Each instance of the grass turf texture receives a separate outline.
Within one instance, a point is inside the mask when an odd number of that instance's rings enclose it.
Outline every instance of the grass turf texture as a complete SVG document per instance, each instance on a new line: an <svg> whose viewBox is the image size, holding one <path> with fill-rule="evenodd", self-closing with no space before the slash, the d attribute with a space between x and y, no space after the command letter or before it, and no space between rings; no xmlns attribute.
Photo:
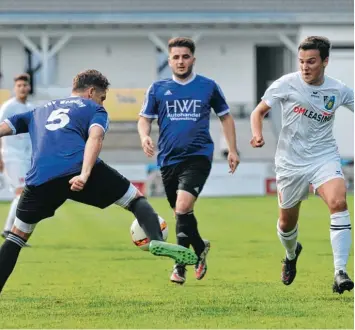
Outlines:
<svg viewBox="0 0 355 330"><path fill-rule="evenodd" d="M332 294L333 264L329 235L329 215L326 207L319 198L313 197L303 203L300 216L299 237L304 249L298 263L298 275L293 284L287 288L280 282L281 260L284 256L284 251L276 235L277 202L275 197L241 198L200 199L195 210L202 236L211 240L211 249L208 259L209 268L206 277L201 281L195 280L192 267L188 268L187 282L183 287L169 283L172 261L141 251L130 242L129 230L133 217L130 213L114 206L102 211L72 202L68 202L58 210L55 217L41 222L30 241L33 247L22 249L16 269L0 296L0 328L340 328L353 328L353 293L346 292L342 295ZM165 199L151 199L152 204L169 225L169 242L174 242L175 221ZM0 204L0 216L5 219L10 204ZM353 252L348 265L349 273L353 279ZM353 196L348 201L353 220Z"/></svg>

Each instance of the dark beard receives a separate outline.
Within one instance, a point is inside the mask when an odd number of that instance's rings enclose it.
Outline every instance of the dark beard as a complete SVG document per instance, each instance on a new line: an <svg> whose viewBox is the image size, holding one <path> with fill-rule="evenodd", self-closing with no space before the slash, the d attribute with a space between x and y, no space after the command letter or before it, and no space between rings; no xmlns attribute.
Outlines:
<svg viewBox="0 0 355 330"><path fill-rule="evenodd" d="M192 67L190 67L187 71L187 72L183 74L179 74L175 73L174 74L177 78L182 79L182 80L187 78L187 77L191 75L192 71Z"/></svg>

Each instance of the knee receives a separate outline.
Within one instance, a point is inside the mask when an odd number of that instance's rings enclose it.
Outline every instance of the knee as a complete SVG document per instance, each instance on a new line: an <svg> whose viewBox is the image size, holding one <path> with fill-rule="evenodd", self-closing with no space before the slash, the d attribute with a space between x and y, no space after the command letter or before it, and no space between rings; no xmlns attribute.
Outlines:
<svg viewBox="0 0 355 330"><path fill-rule="evenodd" d="M186 201L177 201L175 209L175 213L180 214L185 214L192 211L193 209L193 204L190 203Z"/></svg>
<svg viewBox="0 0 355 330"><path fill-rule="evenodd" d="M347 205L345 197L341 197L343 198L333 198L329 200L328 205L329 209L331 213L340 212L347 210Z"/></svg>

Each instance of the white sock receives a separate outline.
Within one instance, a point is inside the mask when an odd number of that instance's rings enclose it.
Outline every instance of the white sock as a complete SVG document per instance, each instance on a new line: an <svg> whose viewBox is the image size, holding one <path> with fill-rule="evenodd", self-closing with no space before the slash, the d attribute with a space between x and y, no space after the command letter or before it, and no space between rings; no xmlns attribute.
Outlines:
<svg viewBox="0 0 355 330"><path fill-rule="evenodd" d="M20 196L16 196L13 200L11 204L9 212L5 223L4 230L5 231L11 231L14 221L15 221L16 213L17 206L20 198Z"/></svg>
<svg viewBox="0 0 355 330"><path fill-rule="evenodd" d="M333 253L335 273L336 273L340 270L346 271L346 265L348 260L351 244L351 230L350 215L347 209L346 211L335 213L330 216L331 220L330 229L330 236Z"/></svg>
<svg viewBox="0 0 355 330"><path fill-rule="evenodd" d="M295 228L290 231L286 233L281 230L279 225L279 221L278 219L277 226L277 234L283 246L285 247L286 251L286 256L288 260L292 260L297 257L295 251L297 246L298 228L298 224L296 224Z"/></svg>

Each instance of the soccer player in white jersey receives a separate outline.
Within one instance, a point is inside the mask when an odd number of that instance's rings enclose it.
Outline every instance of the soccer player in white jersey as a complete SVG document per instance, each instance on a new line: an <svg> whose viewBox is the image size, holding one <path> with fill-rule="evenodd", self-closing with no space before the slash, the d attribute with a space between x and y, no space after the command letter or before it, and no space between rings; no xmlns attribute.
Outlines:
<svg viewBox="0 0 355 330"><path fill-rule="evenodd" d="M25 178L26 174L30 168L31 162L31 155L32 149L29 134L22 134L14 136L4 137L1 142L0 167L3 171L7 180L14 191L15 196L11 204L10 209L1 236L5 238L11 230L12 227L15 220L16 210L19 200L21 194L25 185ZM14 78L14 92L15 96L3 104L0 110L0 122L7 118L17 114L28 112L34 108L30 105L27 100L31 89L30 84L30 76L27 74L20 74Z"/></svg>
<svg viewBox="0 0 355 330"><path fill-rule="evenodd" d="M267 90L261 101L251 115L251 123L252 135L251 145L255 148L261 147L265 144L262 133L262 121L267 112L277 104L281 104L282 112L282 125L275 158L278 198L280 210L277 226L277 234L286 250L286 257L283 262L281 278L284 285L291 285L296 275L296 266L297 260L302 250L302 245L297 241L298 231L298 220L301 201L307 199L310 183L314 190L324 201L328 207L330 214L330 238L333 252L335 273L334 278L333 291L341 294L346 290L352 291L354 284L347 274L346 269L351 243L351 222L346 200L346 186L342 170L337 146L332 131L335 112L340 106L344 106L353 111L354 107L354 91L341 82L326 75L325 71L329 58L330 42L326 37L311 36L300 43L298 50L298 58L300 71L285 75L273 83Z"/></svg>

